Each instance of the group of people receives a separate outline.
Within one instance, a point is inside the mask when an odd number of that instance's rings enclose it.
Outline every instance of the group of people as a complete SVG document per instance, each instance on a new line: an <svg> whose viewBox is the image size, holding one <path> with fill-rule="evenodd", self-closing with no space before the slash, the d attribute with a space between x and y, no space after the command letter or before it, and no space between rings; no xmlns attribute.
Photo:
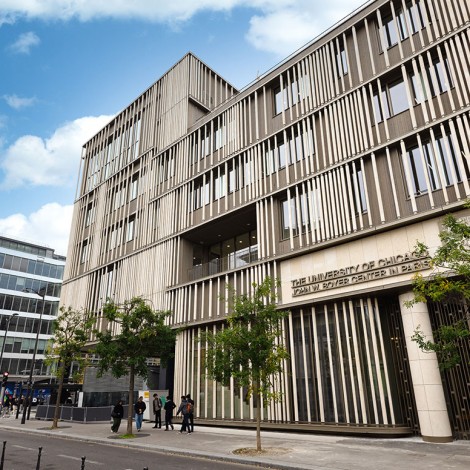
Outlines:
<svg viewBox="0 0 470 470"><path fill-rule="evenodd" d="M165 412L165 431L169 431L169 428L174 431L174 426L172 422L173 414L173 410L177 407L169 395L163 400L159 397L157 393L154 393L152 403L155 420L155 424L153 428L162 428L162 408ZM177 411L176 415L182 414L183 419L180 433L184 433L191 434L194 430L194 402L189 394L181 396L181 403ZM112 433L117 433L119 429L124 413L123 403L120 399L114 407L111 415L113 422L111 429ZM135 420L137 432L141 431L144 413L146 409L146 405L141 395L134 405Z"/></svg>
<svg viewBox="0 0 470 470"><path fill-rule="evenodd" d="M0 407L2 409L2 413L4 414L14 410L14 407L21 409L23 405L24 401L24 396L18 397L10 397L6 392L3 399L3 403Z"/></svg>

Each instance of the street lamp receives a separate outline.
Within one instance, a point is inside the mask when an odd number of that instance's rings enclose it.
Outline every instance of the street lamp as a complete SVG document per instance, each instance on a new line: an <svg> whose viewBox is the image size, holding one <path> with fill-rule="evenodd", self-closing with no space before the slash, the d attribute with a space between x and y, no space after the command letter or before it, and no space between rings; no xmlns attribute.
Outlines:
<svg viewBox="0 0 470 470"><path fill-rule="evenodd" d="M7 321L6 327L3 344L2 347L0 354L0 372L4 371L3 370L3 357L9 329L12 318L17 316L20 314L16 313L13 313L9 318ZM4 393L5 393L6 385L6 383L4 387L2 383L2 385L0 395L0 407L4 406L3 405Z"/></svg>
<svg viewBox="0 0 470 470"><path fill-rule="evenodd" d="M39 296L42 300L42 307L39 319L39 325L37 330L34 349L29 376L24 404L23 409L23 414L21 424L25 424L26 420L27 410L31 407L30 401L30 397L32 385L32 379L36 360L36 356L38 347L38 342L41 329L42 322L42 318L44 313L45 308L45 304L46 288L40 289L44 292L42 294L38 291L31 288L25 288L22 292L27 292L34 293Z"/></svg>

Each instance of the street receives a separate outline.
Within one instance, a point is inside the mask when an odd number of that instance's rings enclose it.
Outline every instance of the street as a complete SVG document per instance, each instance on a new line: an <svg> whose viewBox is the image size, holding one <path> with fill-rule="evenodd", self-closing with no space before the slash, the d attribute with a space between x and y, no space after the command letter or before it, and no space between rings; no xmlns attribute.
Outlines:
<svg viewBox="0 0 470 470"><path fill-rule="evenodd" d="M38 448L42 447L40 470L76 470L85 469L142 470L146 468L153 470L158 468L211 470L220 469L222 465L224 469L254 469L260 467L211 460L202 458L187 456L181 456L142 449L134 449L113 445L91 443L60 437L28 434L2 429L0 429L0 453L3 448L3 442L7 441L5 453L4 470L27 470L36 469L38 458ZM191 436L174 436L186 439L191 439ZM86 459L82 468L84 455Z"/></svg>

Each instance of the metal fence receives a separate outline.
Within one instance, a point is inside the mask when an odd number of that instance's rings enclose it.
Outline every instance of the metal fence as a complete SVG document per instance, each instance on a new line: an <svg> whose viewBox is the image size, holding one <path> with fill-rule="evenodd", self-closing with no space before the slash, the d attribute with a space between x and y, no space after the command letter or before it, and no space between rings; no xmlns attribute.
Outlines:
<svg viewBox="0 0 470 470"><path fill-rule="evenodd" d="M85 407L61 406L60 411L59 420L64 421L80 422L84 423L88 422L105 421L109 421L113 407L114 406L94 407ZM55 409L55 405L38 405L36 412L36 419L51 420L54 418ZM127 419L127 409L124 409L124 419Z"/></svg>

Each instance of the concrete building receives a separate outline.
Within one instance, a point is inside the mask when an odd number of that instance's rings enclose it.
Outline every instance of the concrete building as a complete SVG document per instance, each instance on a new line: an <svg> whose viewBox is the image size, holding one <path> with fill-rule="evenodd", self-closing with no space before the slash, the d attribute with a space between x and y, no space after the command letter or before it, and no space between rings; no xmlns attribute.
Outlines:
<svg viewBox="0 0 470 470"><path fill-rule="evenodd" d="M55 254L52 248L6 237L0 236L0 328L1 332L0 347L4 351L0 366L1 372L9 372L9 383L26 382L30 374L38 329L39 331L37 354L33 372L33 381L48 379L52 377L50 368L44 364L46 343L52 337L52 324L57 316L66 257Z"/></svg>
<svg viewBox="0 0 470 470"><path fill-rule="evenodd" d="M298 425L337 432L414 432L433 442L470 436L469 369L464 363L456 372L440 376L435 356L421 353L410 339L418 324L427 332L463 313L460 304L422 305L407 310L402 303L411 296L411 278L416 271L429 272L428 259L413 255L417 239L436 248L443 215L450 212L467 218L463 203L470 195L470 123L470 3L465 0L378 0L369 2L242 90L237 90L190 52L83 146L79 183L61 303L100 311L103 300L109 296L119 302L140 294L156 307L173 311L172 324L189 326L178 336L172 388L175 396L190 392L195 399L198 420L248 421L254 418L256 403L245 399L245 391L211 382L204 375L204 346L197 341L200 332L220 326L228 310L224 297L229 285L244 294L268 275L281 280L279 307L290 311L284 338L291 357L277 386L284 400L262 408L264 422L283 427Z"/></svg>

